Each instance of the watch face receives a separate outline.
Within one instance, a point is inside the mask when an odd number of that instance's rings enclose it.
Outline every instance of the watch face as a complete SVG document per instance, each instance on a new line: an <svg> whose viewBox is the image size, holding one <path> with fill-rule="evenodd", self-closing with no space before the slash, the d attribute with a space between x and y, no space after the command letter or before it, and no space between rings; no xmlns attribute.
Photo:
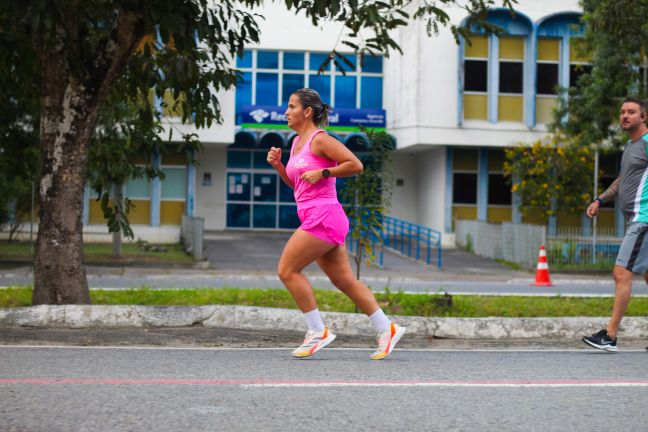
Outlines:
<svg viewBox="0 0 648 432"><path fill-rule="evenodd" d="M324 178L328 178L330 175L330 171L327 169L323 169L322 174Z"/></svg>

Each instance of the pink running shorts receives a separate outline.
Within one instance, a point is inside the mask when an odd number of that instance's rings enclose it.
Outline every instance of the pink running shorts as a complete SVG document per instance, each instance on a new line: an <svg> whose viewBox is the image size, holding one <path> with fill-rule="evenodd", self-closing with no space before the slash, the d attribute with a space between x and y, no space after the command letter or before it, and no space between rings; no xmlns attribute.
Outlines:
<svg viewBox="0 0 648 432"><path fill-rule="evenodd" d="M341 204L338 203L334 204L322 204L303 207L298 207L297 213L301 223L300 229L309 233L319 239L331 244L338 245L344 244L349 228L349 222L347 217Z"/></svg>

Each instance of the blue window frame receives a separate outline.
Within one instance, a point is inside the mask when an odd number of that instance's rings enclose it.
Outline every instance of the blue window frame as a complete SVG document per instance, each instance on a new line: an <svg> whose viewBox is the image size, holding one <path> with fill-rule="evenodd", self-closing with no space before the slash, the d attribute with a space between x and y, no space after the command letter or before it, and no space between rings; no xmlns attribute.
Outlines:
<svg viewBox="0 0 648 432"><path fill-rule="evenodd" d="M253 201L270 202L277 202L277 177L276 173L254 173L253 190Z"/></svg>
<svg viewBox="0 0 648 432"><path fill-rule="evenodd" d="M302 74L289 74L283 73L283 81L282 98L281 105L287 104L291 94L296 91L304 87L305 76Z"/></svg>
<svg viewBox="0 0 648 432"><path fill-rule="evenodd" d="M356 108L356 76L345 76L339 75L335 77L335 108Z"/></svg>
<svg viewBox="0 0 648 432"><path fill-rule="evenodd" d="M227 196L228 201L250 201L250 193L251 175L248 173L228 173Z"/></svg>
<svg viewBox="0 0 648 432"><path fill-rule="evenodd" d="M343 70L346 72L356 71L357 67L357 58L355 54L343 54L344 60L340 58L335 58L340 67L335 66L336 71L340 72ZM353 66L349 66L348 61Z"/></svg>
<svg viewBox="0 0 648 432"><path fill-rule="evenodd" d="M227 153L227 168L251 168L250 155L250 151L241 151L229 150Z"/></svg>
<svg viewBox="0 0 648 432"><path fill-rule="evenodd" d="M257 73L256 88L256 105L277 105L278 80L278 73Z"/></svg>
<svg viewBox="0 0 648 432"><path fill-rule="evenodd" d="M243 72L241 78L242 80L237 84L236 91L235 100L236 112L242 111L243 106L252 104L252 72Z"/></svg>
<svg viewBox="0 0 648 432"><path fill-rule="evenodd" d="M312 71L318 71L321 66L326 60L329 56L329 54L327 53L312 53L310 54L310 58L309 69ZM327 65L326 70L326 71L330 71L329 66L331 65Z"/></svg>
<svg viewBox="0 0 648 432"><path fill-rule="evenodd" d="M361 79L361 107L371 109L382 109L382 77L363 76Z"/></svg>
<svg viewBox="0 0 648 432"><path fill-rule="evenodd" d="M324 102L330 104L331 98L331 77L327 75L310 75L309 80L309 87L317 91Z"/></svg>
<svg viewBox="0 0 648 432"><path fill-rule="evenodd" d="M360 69L355 55L347 55L357 69L346 69L346 73L334 72L331 66L327 67L323 73L315 73L328 57L328 53L315 53L295 52L271 51L264 50L258 51L245 51L242 58L237 58L237 66L242 70L241 81L237 84L236 97L236 124L241 124L243 107L247 105L257 105L274 106L287 104L290 94L307 85L317 91L325 102L336 108L356 108L381 109L383 104L382 83L383 57L366 56ZM309 67L305 68L307 57Z"/></svg>
<svg viewBox="0 0 648 432"><path fill-rule="evenodd" d="M383 60L382 56L375 56L368 55L363 58L362 72L371 73L383 73Z"/></svg>
<svg viewBox="0 0 648 432"><path fill-rule="evenodd" d="M304 70L304 53L302 52L296 53L298 52L285 52L283 60L283 68L291 70Z"/></svg>
<svg viewBox="0 0 648 432"><path fill-rule="evenodd" d="M277 213L275 205L268 205L255 204L253 207L253 228L276 228L276 213Z"/></svg>
<svg viewBox="0 0 648 432"><path fill-rule="evenodd" d="M251 68L252 66L252 58L253 52L249 50L245 50L243 54L243 57L237 57L236 60L236 64L238 68Z"/></svg>
<svg viewBox="0 0 648 432"><path fill-rule="evenodd" d="M279 205L279 228L289 229L293 229L299 227L300 221L297 215L297 210L295 205Z"/></svg>
<svg viewBox="0 0 648 432"><path fill-rule="evenodd" d="M250 204L227 204L227 226L237 228L250 228Z"/></svg>
<svg viewBox="0 0 648 432"><path fill-rule="evenodd" d="M288 186L283 180L280 180L279 193L279 201L282 202L294 202L294 193L293 189Z"/></svg>
<svg viewBox="0 0 648 432"><path fill-rule="evenodd" d="M257 51L257 68L262 69L277 69L279 65L278 58L278 52L274 51Z"/></svg>

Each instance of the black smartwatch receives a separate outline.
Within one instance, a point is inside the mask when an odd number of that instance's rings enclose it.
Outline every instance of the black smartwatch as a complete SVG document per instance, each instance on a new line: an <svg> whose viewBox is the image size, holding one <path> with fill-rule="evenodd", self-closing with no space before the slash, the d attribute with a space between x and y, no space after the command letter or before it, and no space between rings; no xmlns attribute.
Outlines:
<svg viewBox="0 0 648 432"><path fill-rule="evenodd" d="M599 207L600 206L603 204L603 200L598 196L596 196L592 201L592 202L596 202L595 201L599 203Z"/></svg>
<svg viewBox="0 0 648 432"><path fill-rule="evenodd" d="M322 174L323 178L328 178L330 177L330 173L329 169L326 169L326 168L322 170Z"/></svg>

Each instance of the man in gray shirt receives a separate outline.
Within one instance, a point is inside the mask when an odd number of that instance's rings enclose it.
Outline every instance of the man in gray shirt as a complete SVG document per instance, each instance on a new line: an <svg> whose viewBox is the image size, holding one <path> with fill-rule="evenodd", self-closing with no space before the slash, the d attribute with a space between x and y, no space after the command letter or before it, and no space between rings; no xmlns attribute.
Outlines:
<svg viewBox="0 0 648 432"><path fill-rule="evenodd" d="M630 300L633 274L642 274L648 284L648 220L648 134L646 106L644 101L636 98L628 97L623 102L620 112L620 126L629 136L630 140L626 143L622 157L620 174L610 186L587 207L587 214L590 218L596 216L602 203L611 199L618 194L620 207L628 224L613 270L613 277L615 281L615 298L612 316L606 328L591 336L583 337L582 341L593 347L608 351L617 351L617 331Z"/></svg>

